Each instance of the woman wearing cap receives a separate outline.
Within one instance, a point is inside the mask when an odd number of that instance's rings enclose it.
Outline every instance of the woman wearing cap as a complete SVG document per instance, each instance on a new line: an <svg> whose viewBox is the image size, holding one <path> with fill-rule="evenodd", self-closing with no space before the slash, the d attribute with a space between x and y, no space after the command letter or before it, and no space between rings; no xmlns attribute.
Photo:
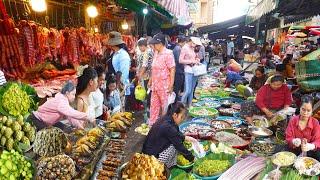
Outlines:
<svg viewBox="0 0 320 180"><path fill-rule="evenodd" d="M186 44L182 47L181 52L179 59L179 62L184 65L185 80L184 89L184 93L181 100L184 103L188 106L190 106L192 102L193 96L193 92L197 82L198 78L198 77L194 75L192 68L195 64L199 64L200 63L200 59L196 56L195 50L195 46L197 45L201 45L201 43L200 39L195 37L191 37Z"/></svg>
<svg viewBox="0 0 320 180"><path fill-rule="evenodd" d="M165 47L166 42L165 41L165 36L162 34L156 34L153 38L149 43L154 45L155 52L152 64L151 77L149 81L149 87L151 87L152 92L151 99L150 116L149 125L152 126L156 121L159 117L161 111L161 115L163 115L166 113L165 110L166 109L169 95L173 92L174 79L175 73L175 63L174 59L173 52Z"/></svg>
<svg viewBox="0 0 320 180"><path fill-rule="evenodd" d="M55 97L50 99L38 108L38 110L34 112L29 116L29 121L30 119L36 127L38 131L48 126L55 126L63 129L63 123L59 122L65 118L69 120L72 125L77 128L84 128L85 122L89 120L87 114L83 112L78 111L72 108L70 105L75 99L76 89L72 82L68 81L64 86L61 91L61 93L56 94Z"/></svg>

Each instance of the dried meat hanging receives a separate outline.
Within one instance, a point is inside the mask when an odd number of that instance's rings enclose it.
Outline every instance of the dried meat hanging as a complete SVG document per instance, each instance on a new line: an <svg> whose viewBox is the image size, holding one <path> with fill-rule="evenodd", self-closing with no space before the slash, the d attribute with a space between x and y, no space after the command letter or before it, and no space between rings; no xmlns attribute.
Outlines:
<svg viewBox="0 0 320 180"><path fill-rule="evenodd" d="M19 49L17 34L19 33L17 29L15 27L14 21L10 18L6 11L3 1L0 1L0 15L1 13L3 19L0 20L0 68L2 69L8 79L9 78L15 79L18 78L24 78L25 69L24 68L24 63L22 55Z"/></svg>

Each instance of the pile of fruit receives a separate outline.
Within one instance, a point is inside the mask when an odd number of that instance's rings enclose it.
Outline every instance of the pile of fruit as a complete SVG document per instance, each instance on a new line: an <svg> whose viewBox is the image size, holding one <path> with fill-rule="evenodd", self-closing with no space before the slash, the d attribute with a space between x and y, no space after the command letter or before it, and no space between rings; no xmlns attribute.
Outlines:
<svg viewBox="0 0 320 180"><path fill-rule="evenodd" d="M181 166L187 166L191 164L192 163L183 156L184 155L179 154L177 157L177 164Z"/></svg>
<svg viewBox="0 0 320 180"><path fill-rule="evenodd" d="M132 113L128 112L120 112L118 113L117 113L110 118L111 119L107 121L107 128L112 131L123 132L125 132L127 128L131 126L133 119L134 121Z"/></svg>
<svg viewBox="0 0 320 180"><path fill-rule="evenodd" d="M67 138L64 133L61 129L54 127L50 127L52 128L47 128L37 132L33 147L33 151L38 155L47 157L50 156L54 156L63 153L63 152L67 145Z"/></svg>
<svg viewBox="0 0 320 180"><path fill-rule="evenodd" d="M135 133L136 132L142 135L146 136L149 132L150 129L147 124L143 123L144 124L140 124L142 125L138 127L135 129Z"/></svg>
<svg viewBox="0 0 320 180"><path fill-rule="evenodd" d="M0 139L1 146L5 147L8 150L16 149L19 147L19 143L23 144L28 148L35 138L35 134L36 132L35 127L34 127L29 123L24 121L23 117L21 116L20 116L16 119L10 118L12 117L10 117L4 116L0 117Z"/></svg>
<svg viewBox="0 0 320 180"><path fill-rule="evenodd" d="M104 133L100 128L96 127L88 131L87 134L77 140L77 141L74 148L74 152L73 154L77 156L88 156L92 154L92 153L97 147L99 143L100 137L101 139L104 135Z"/></svg>
<svg viewBox="0 0 320 180"><path fill-rule="evenodd" d="M31 180L33 176L33 168L31 163L23 156L17 152L13 150L9 151L3 151L0 157L0 179L16 180L17 179Z"/></svg>
<svg viewBox="0 0 320 180"><path fill-rule="evenodd" d="M22 86L16 83L7 83L9 84L5 86L0 89L0 98L3 109L8 115L15 116L15 117L19 115L26 115L29 111L31 107L31 103L32 99L30 97L27 93L27 92L22 89Z"/></svg>
<svg viewBox="0 0 320 180"><path fill-rule="evenodd" d="M58 155L53 157L49 157L41 159L37 167L37 179L40 180L44 180L51 179L49 180L61 179L70 180L75 176L76 172L75 165L73 161L69 156L65 155Z"/></svg>
<svg viewBox="0 0 320 180"><path fill-rule="evenodd" d="M164 164L163 164L157 160L154 156L150 156L143 154L136 153L133 157L128 163L125 168L122 172L122 179L127 180L132 179L130 180L146 179L159 180L163 180L167 179L165 175L165 169Z"/></svg>

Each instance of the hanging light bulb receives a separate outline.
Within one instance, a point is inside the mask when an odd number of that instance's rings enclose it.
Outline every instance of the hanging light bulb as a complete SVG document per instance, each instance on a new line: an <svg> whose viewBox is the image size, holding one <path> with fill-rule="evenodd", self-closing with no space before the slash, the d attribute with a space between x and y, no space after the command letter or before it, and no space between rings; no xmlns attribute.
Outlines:
<svg viewBox="0 0 320 180"><path fill-rule="evenodd" d="M146 15L148 14L148 9L146 8L143 9L143 14Z"/></svg>
<svg viewBox="0 0 320 180"><path fill-rule="evenodd" d="M88 8L87 6L87 12L89 17L92 18L96 18L94 17L98 16L98 12L96 7L92 5L91 4Z"/></svg>
<svg viewBox="0 0 320 180"><path fill-rule="evenodd" d="M125 19L121 26L123 30L127 30L129 27L128 23L126 21Z"/></svg>
<svg viewBox="0 0 320 180"><path fill-rule="evenodd" d="M30 0L30 4L32 8L35 12L42 12L46 11L47 7L46 1L44 0Z"/></svg>

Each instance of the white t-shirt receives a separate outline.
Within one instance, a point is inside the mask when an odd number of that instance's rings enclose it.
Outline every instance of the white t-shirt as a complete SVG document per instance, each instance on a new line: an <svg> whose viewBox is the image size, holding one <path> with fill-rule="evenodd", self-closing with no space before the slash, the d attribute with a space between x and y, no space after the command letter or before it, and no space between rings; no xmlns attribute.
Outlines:
<svg viewBox="0 0 320 180"><path fill-rule="evenodd" d="M3 71L0 70L0 86L6 83L7 82L5 77Z"/></svg>
<svg viewBox="0 0 320 180"><path fill-rule="evenodd" d="M90 107L89 109L88 107L89 111L94 111L95 113L95 118L96 118L102 115L103 113L103 106L104 96L100 89L99 88L94 92L90 93L89 100Z"/></svg>
<svg viewBox="0 0 320 180"><path fill-rule="evenodd" d="M234 44L233 41L231 41L227 43L227 55L232 56L234 55L234 50L232 52L232 49L234 49Z"/></svg>

